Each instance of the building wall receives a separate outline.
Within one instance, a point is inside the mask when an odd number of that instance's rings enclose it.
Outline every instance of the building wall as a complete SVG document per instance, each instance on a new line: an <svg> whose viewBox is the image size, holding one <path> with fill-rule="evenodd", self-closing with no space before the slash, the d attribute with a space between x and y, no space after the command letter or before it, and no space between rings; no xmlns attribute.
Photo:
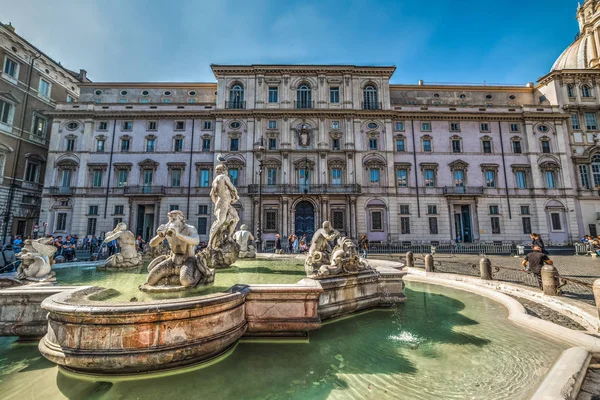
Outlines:
<svg viewBox="0 0 600 400"><path fill-rule="evenodd" d="M306 207L313 209L312 228L316 229L324 220L334 220L343 233L355 238L364 234L374 241L449 241L457 238L457 219L463 226L461 241L527 241L529 231L540 232L554 244L567 244L578 236L580 228L575 214L588 212L578 207L574 170L569 159L568 113L551 104L540 104L534 87L389 86L393 68L338 66L213 66L217 84L83 84L79 104L59 104L54 116L42 211L47 233L76 233L81 237L88 233L89 218L96 218L95 233L99 235L113 228L116 218L122 218L134 232L146 235L150 220L152 233L165 219L170 206L178 206L195 226L200 218L206 218L207 231L213 219L208 187L200 187L201 169L211 169L210 182L217 154L223 154L230 169L239 171L237 186L242 198L237 206L243 222L255 230L261 218L264 240L273 241L277 233L284 236L298 232ZM298 91L301 84L311 85L311 108L298 108ZM363 89L370 84L377 88L376 104L365 108ZM231 88L238 84L244 87L243 99L232 107ZM71 188L60 189L63 169L71 169ZM263 166L262 205L258 204L259 156ZM435 185L427 188L423 170L435 169ZM119 187L117 175L122 168L130 171L126 186ZM400 186L397 177L398 169L408 169L408 184ZM518 188L515 171L525 171L527 188ZM152 188L144 187L144 170L153 170ZM180 187L172 187L173 169L181 169ZM484 171L495 170L494 187L488 187ZM58 213L68 214L64 229L57 230ZM330 87L339 87L339 103L331 102ZM269 87L278 89L278 101L269 103ZM331 179L333 170L341 169L341 182L335 185ZM93 187L94 171L102 171L101 185ZM554 187L548 188L546 170L554 173ZM455 170L463 171L463 182L457 189ZM193 89L203 101L187 103ZM422 139L432 140L432 152L423 149ZM174 138L184 139L181 151L175 151ZM123 138L130 139L129 151L121 151ZM521 140L521 153L514 152L513 140ZM437 234L429 231L432 217L437 221ZM484 151L482 140L491 140L491 152ZM73 151L66 151L68 137L75 140ZM396 148L396 139L405 139L404 150ZM123 215L114 215L115 205L123 205ZM147 140L155 140L154 151L147 151ZM146 90L148 103L140 103L140 94ZM302 176L309 170L310 185L305 185ZM178 101L164 102L166 91ZM452 140L460 140L460 151L452 148ZM379 182L372 182L374 170L379 171ZM98 140L104 140L104 148L98 152ZM269 169L277 172L269 183ZM203 148L203 140L210 140L209 149ZM541 141L550 143L546 153ZM149 219L141 224L140 213ZM259 150L261 136L265 150ZM523 218L530 219L525 230ZM272 150L269 139L276 141Z"/></svg>
<svg viewBox="0 0 600 400"><path fill-rule="evenodd" d="M55 108L56 102L76 101L79 94L78 82L85 77L85 71L81 71L77 75L61 66L15 33L14 28L0 24L0 61L2 68L0 75L0 99L9 109L8 118L0 123L0 214L2 218L0 225L0 237L18 234L30 235L38 219L42 188L44 182L51 121L44 113ZM46 94L40 92L40 84L42 80L50 86ZM14 63L12 68L8 67L10 63Z"/></svg>

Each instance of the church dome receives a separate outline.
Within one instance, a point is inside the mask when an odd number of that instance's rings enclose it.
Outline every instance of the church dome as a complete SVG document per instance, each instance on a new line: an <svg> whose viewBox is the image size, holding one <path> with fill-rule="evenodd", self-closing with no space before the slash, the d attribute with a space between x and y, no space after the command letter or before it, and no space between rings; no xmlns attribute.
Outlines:
<svg viewBox="0 0 600 400"><path fill-rule="evenodd" d="M591 48L592 44L588 35L581 35L561 54L552 67L551 71L570 69L586 69L590 68L590 58L592 54L592 50Z"/></svg>

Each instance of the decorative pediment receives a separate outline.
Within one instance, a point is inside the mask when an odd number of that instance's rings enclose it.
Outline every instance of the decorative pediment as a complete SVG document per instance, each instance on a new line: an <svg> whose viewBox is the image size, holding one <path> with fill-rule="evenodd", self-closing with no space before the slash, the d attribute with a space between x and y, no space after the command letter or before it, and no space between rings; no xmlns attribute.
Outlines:
<svg viewBox="0 0 600 400"><path fill-rule="evenodd" d="M114 163L113 166L116 170L131 170L133 165L132 163Z"/></svg>
<svg viewBox="0 0 600 400"><path fill-rule="evenodd" d="M146 159L142 161L137 164L143 169L156 169L159 165L159 163L153 160L149 159Z"/></svg>
<svg viewBox="0 0 600 400"><path fill-rule="evenodd" d="M101 135L96 136L96 139L99 140L106 140L107 138L107 136L101 134Z"/></svg>
<svg viewBox="0 0 600 400"><path fill-rule="evenodd" d="M213 168L213 164L209 162L197 162L195 163L196 169L211 169Z"/></svg>
<svg viewBox="0 0 600 400"><path fill-rule="evenodd" d="M228 136L231 138L240 138L242 135L242 133L238 131L234 131L232 132L228 132Z"/></svg>
<svg viewBox="0 0 600 400"><path fill-rule="evenodd" d="M460 140L461 138L460 136L456 135L452 135L451 138L453 140L458 140L456 139Z"/></svg>
<svg viewBox="0 0 600 400"><path fill-rule="evenodd" d="M132 138L132 136L128 135L123 135L119 138L122 140L131 140Z"/></svg>
<svg viewBox="0 0 600 400"><path fill-rule="evenodd" d="M380 133L377 131L370 131L366 133L367 137L371 138L375 138L379 137Z"/></svg>
<svg viewBox="0 0 600 400"><path fill-rule="evenodd" d="M24 158L31 162L37 162L41 163L46 162L46 158L36 153L26 153L24 156ZM0 145L0 152L2 152L2 149Z"/></svg>
<svg viewBox="0 0 600 400"><path fill-rule="evenodd" d="M277 131L268 131L266 134L267 138L277 138L279 136L279 132Z"/></svg>
<svg viewBox="0 0 600 400"><path fill-rule="evenodd" d="M185 169L186 165L186 163L184 162L168 162L167 165L168 169Z"/></svg>
<svg viewBox="0 0 600 400"><path fill-rule="evenodd" d="M213 137L209 134L205 134L200 137L203 139L210 139Z"/></svg>
<svg viewBox="0 0 600 400"><path fill-rule="evenodd" d="M75 169L78 167L79 163L76 161L72 159L62 159L58 161L57 160L56 166L61 169Z"/></svg>
<svg viewBox="0 0 600 400"><path fill-rule="evenodd" d="M424 140L431 140L433 139L432 136L426 134L426 135L421 136L421 139Z"/></svg>
<svg viewBox="0 0 600 400"><path fill-rule="evenodd" d="M108 168L108 164L106 163L88 163L87 166L89 170L105 170Z"/></svg>
<svg viewBox="0 0 600 400"><path fill-rule="evenodd" d="M399 139L406 139L406 136L403 134L398 134L394 136L396 137L394 138Z"/></svg>
<svg viewBox="0 0 600 400"><path fill-rule="evenodd" d="M412 164L410 163L394 163L394 167L396 170L401 169L406 169L410 170L412 168Z"/></svg>
<svg viewBox="0 0 600 400"><path fill-rule="evenodd" d="M238 167L237 168L245 166L245 162L243 159L236 157L230 157L225 161L225 165L229 168L233 167L234 168Z"/></svg>
<svg viewBox="0 0 600 400"><path fill-rule="evenodd" d="M315 165L315 162L309 159L304 158L294 161L294 167L297 169L314 169Z"/></svg>
<svg viewBox="0 0 600 400"><path fill-rule="evenodd" d="M553 161L543 161L539 166L540 170L547 171L556 170L560 169L560 165L557 163Z"/></svg>
<svg viewBox="0 0 600 400"><path fill-rule="evenodd" d="M77 136L73 134L69 134L64 137L69 140L73 140L77 138Z"/></svg>
<svg viewBox="0 0 600 400"><path fill-rule="evenodd" d="M282 164L280 160L273 158L268 158L263 161L263 165L266 167L276 168L281 167Z"/></svg>
<svg viewBox="0 0 600 400"><path fill-rule="evenodd" d="M492 139L489 135L485 135L481 137L481 140L492 140Z"/></svg>
<svg viewBox="0 0 600 400"><path fill-rule="evenodd" d="M439 164L437 163L420 163L419 165L422 171L423 170L428 169L432 169L437 170L439 166Z"/></svg>
<svg viewBox="0 0 600 400"><path fill-rule="evenodd" d="M465 170L468 168L469 164L462 160L457 160L448 164L451 170Z"/></svg>
<svg viewBox="0 0 600 400"><path fill-rule="evenodd" d="M13 103L19 104L22 102L10 92L4 91L0 91L0 97L1 97Z"/></svg>
<svg viewBox="0 0 600 400"><path fill-rule="evenodd" d="M178 134L174 136L173 139L177 139L176 140L180 139L184 139L185 137L185 136L181 134Z"/></svg>
<svg viewBox="0 0 600 400"><path fill-rule="evenodd" d="M337 158L330 158L327 163L329 168L342 168L346 166L346 164L345 159Z"/></svg>
<svg viewBox="0 0 600 400"><path fill-rule="evenodd" d="M530 165L526 164L513 164L512 163L511 168L513 171L521 171L530 170Z"/></svg>
<svg viewBox="0 0 600 400"><path fill-rule="evenodd" d="M370 154L372 155L367 155L363 160L363 164L368 167L377 167L382 168L386 166L387 164L385 159L381 156L377 154Z"/></svg>
<svg viewBox="0 0 600 400"><path fill-rule="evenodd" d="M144 139L151 140L157 139L157 136L152 134L150 134L144 137L146 138Z"/></svg>
<svg viewBox="0 0 600 400"><path fill-rule="evenodd" d="M12 147L6 144L2 143L0 143L0 153L11 153L15 150Z"/></svg>
<svg viewBox="0 0 600 400"><path fill-rule="evenodd" d="M491 170L496 171L499 169L499 165L497 164L480 164L480 166L483 171L487 171Z"/></svg>

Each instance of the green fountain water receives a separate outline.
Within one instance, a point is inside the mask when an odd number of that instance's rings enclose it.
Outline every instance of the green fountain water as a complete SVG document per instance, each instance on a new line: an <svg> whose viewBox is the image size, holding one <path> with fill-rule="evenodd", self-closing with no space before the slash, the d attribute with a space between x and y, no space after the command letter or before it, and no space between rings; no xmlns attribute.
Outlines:
<svg viewBox="0 0 600 400"><path fill-rule="evenodd" d="M431 399L528 399L565 347L536 334L519 328L507 319L507 311L502 305L478 295L437 286L407 283L407 302L390 311L376 311L331 323L311 334L310 342L302 344L242 343L225 359L212 365L183 373L142 379L124 380L110 378L90 379L66 375L39 354L35 345L19 343L5 338L0 343L0 391L3 399L117 399L121 398L160 399L204 398L209 399ZM287 274L271 274L280 279Z"/></svg>
<svg viewBox="0 0 600 400"><path fill-rule="evenodd" d="M193 290L171 293L144 293L137 288L146 281L147 273L146 265L138 270L117 272L99 271L94 267L69 267L55 269L57 281L61 285L82 285L99 286L116 290L118 294L105 300L111 302L129 302L133 297L137 301L149 301L161 299L196 296L225 291L235 284L243 283L250 284L280 283L287 284L293 284L306 277L302 259L286 258L276 259L250 259L238 260L229 268L216 270L214 285L201 286Z"/></svg>

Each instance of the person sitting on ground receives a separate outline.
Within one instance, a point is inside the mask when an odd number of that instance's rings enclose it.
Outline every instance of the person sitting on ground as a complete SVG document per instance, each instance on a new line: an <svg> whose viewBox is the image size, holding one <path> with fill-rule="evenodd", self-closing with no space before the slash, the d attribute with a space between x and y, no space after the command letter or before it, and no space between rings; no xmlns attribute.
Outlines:
<svg viewBox="0 0 600 400"><path fill-rule="evenodd" d="M534 245L531 253L527 254L522 262L522 266L524 270L533 274L536 278L540 289L543 289L542 283L541 272L542 268L544 264L553 265L553 261L545 254L542 251L541 246Z"/></svg>

